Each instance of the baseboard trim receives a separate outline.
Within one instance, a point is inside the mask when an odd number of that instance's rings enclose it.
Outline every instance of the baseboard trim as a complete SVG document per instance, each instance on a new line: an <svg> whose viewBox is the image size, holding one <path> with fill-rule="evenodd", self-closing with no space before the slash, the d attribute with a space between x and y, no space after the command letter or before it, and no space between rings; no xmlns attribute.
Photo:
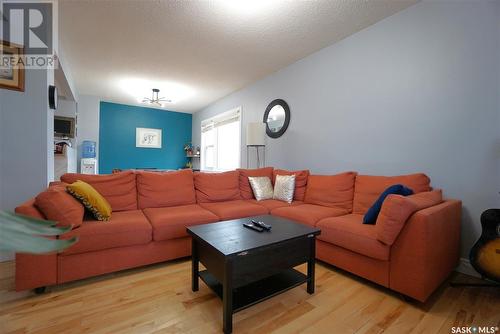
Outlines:
<svg viewBox="0 0 500 334"><path fill-rule="evenodd" d="M455 271L471 276L481 278L481 276L472 266L468 258L460 258L459 263L459 264L455 269Z"/></svg>

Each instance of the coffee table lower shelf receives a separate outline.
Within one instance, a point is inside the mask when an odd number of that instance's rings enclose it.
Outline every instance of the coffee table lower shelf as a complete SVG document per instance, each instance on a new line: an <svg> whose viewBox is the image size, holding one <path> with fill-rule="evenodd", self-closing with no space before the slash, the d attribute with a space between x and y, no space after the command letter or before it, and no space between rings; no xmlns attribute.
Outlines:
<svg viewBox="0 0 500 334"><path fill-rule="evenodd" d="M254 282L242 287L239 287L233 290L233 314L262 301L307 282L307 276L304 274L294 269L288 269L276 275ZM199 276L222 300L222 284L212 275L206 270L199 272Z"/></svg>

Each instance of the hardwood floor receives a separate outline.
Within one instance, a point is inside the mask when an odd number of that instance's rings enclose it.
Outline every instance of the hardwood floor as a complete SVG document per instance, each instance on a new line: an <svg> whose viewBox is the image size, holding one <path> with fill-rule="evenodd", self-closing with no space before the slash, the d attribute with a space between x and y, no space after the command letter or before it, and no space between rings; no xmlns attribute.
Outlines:
<svg viewBox="0 0 500 334"><path fill-rule="evenodd" d="M0 333L221 333L222 323L222 302L201 282L199 292L191 293L190 272L190 261L179 260L85 280L50 288L44 295L36 295L32 292L14 293L14 262L0 263ZM237 313L234 317L234 333L398 333L451 333L451 326L500 326L500 288L451 287L446 283L436 292L426 304L405 301L400 295L322 263L318 263L316 271L316 294L309 296L304 285ZM453 280L466 281L474 279L460 274L454 274ZM299 269L305 272L305 265Z"/></svg>

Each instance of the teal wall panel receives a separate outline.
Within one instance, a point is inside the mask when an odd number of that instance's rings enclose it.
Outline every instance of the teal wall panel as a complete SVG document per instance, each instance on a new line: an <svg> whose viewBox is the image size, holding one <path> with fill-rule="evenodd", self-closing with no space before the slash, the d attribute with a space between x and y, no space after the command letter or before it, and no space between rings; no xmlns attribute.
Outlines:
<svg viewBox="0 0 500 334"><path fill-rule="evenodd" d="M186 143L191 141L192 125L192 115L190 114L143 107L134 106L105 102L100 102L99 140L99 170L101 174L110 174L114 168L125 169L145 168L176 169L183 167L186 162L185 154L183 148ZM162 148L136 148L136 131L137 127L162 129Z"/></svg>

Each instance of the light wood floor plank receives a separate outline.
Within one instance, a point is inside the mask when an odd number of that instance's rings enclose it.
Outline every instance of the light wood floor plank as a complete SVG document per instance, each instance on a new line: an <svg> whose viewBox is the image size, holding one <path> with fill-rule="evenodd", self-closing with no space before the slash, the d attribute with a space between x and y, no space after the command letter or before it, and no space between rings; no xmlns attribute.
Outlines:
<svg viewBox="0 0 500 334"><path fill-rule="evenodd" d="M15 266L13 262L0 263L0 333L114 333L220 333L222 324L222 303L201 281L199 292L193 293L190 287L190 261L184 259L111 274L49 288L47 293L39 295L29 292L14 293L14 276ZM307 294L304 285L244 310L234 315L234 333L263 333L353 333L358 334L377 333L401 334L416 333L450 333L452 326L500 326L500 289L490 288L450 287L446 282L425 304L405 301L399 294L322 263L318 263L316 271L316 292L312 295ZM461 280L468 280L468 276L453 274ZM305 273L305 265L296 268Z"/></svg>

